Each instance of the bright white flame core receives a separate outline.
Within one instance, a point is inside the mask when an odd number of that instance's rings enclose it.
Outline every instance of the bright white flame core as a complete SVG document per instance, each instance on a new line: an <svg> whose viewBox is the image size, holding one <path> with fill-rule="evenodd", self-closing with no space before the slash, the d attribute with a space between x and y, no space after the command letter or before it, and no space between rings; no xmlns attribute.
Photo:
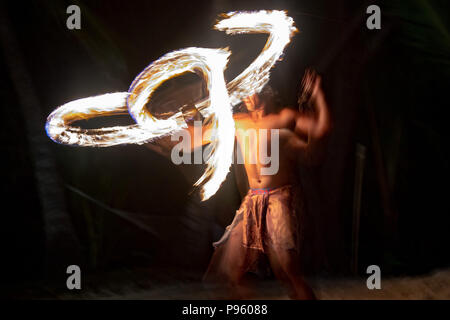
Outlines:
<svg viewBox="0 0 450 320"><path fill-rule="evenodd" d="M229 34L252 33L268 33L269 37L261 53L244 71L226 85L223 74L230 53L224 49L187 48L169 53L154 62L138 75L130 87L129 92L112 93L76 100L62 105L49 115L46 125L47 134L55 142L71 145L104 147L122 144L142 144L187 128L181 111L164 120L155 118L145 107L155 89L165 81L188 71L201 70L209 91L209 98L196 104L203 115L210 118L216 136L210 147L211 151L205 172L194 185L201 187L201 196L203 201L214 195L226 177L231 165L234 141L234 124L231 107L239 103L244 98L260 91L269 80L270 70L280 57L296 30L293 19L287 16L284 11L259 11L257 12L233 12L226 14L224 19L215 24L215 28ZM69 125L74 121L101 116L131 113L136 125L118 126L95 129L83 129Z"/></svg>

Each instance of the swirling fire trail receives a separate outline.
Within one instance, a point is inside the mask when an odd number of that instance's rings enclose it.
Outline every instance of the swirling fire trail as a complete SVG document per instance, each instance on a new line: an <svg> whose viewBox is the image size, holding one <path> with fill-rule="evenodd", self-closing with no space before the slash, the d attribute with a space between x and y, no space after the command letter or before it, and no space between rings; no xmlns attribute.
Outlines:
<svg viewBox="0 0 450 320"><path fill-rule="evenodd" d="M262 11L254 12L230 12L214 26L217 30L224 31L228 34L257 33L268 33L269 37L259 56L240 74L226 85L223 74L230 52L224 49L187 48L166 54L145 68L135 79L127 92L110 93L69 102L59 107L48 116L46 127L47 134L54 141L61 144L96 147L105 147L123 144L143 144L187 128L182 112L175 113L167 119L158 119L149 112L145 106L150 99L152 94L163 82L186 72L201 71L209 92L209 99L196 103L197 108L212 125L215 135L210 147L211 152L207 161L207 168L195 185L201 187L201 196L203 201L214 195L226 177L231 165L234 140L234 122L232 116L232 107L248 96L261 91L264 86L269 80L270 70L280 58L285 48L296 31L293 19L287 16L285 11ZM102 116L122 114L128 113L132 116L137 124L126 126L117 126L94 129L84 129L71 125L74 121Z"/></svg>

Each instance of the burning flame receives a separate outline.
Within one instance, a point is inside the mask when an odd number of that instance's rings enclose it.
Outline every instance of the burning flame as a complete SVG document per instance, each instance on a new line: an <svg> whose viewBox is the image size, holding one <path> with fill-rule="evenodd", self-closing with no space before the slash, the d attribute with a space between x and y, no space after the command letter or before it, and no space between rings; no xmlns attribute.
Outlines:
<svg viewBox="0 0 450 320"><path fill-rule="evenodd" d="M58 143L71 145L105 147L123 144L142 144L187 128L182 112L177 112L167 119L157 119L144 107L157 87L167 80L186 72L200 71L203 75L209 91L209 98L196 104L197 109L209 120L215 133L215 139L211 142L207 168L195 185L201 187L201 197L203 201L213 196L225 179L231 165L234 141L234 121L232 117L232 106L237 105L243 98L261 91L269 80L270 70L283 53L285 47L297 30L294 26L294 21L283 11L260 11L256 12L231 12L215 25L216 30L224 31L228 34L255 33L268 33L269 37L261 53L245 70L226 85L223 74L230 52L225 49L188 48L168 53L145 68L135 79L127 92L110 93L72 101L61 106L49 115L46 125L46 132L51 139ZM130 114L137 123L133 125L91 129L84 129L70 125L74 121L102 116L122 114Z"/></svg>

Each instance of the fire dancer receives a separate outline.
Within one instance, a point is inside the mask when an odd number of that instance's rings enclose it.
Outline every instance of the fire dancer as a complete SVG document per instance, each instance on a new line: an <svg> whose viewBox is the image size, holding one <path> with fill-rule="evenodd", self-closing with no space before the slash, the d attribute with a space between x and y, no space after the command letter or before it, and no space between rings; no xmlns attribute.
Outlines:
<svg viewBox="0 0 450 320"><path fill-rule="evenodd" d="M330 120L328 108L321 86L321 77L309 69L303 78L299 97L299 110L284 108L277 112L273 112L276 105L274 93L269 89L263 89L261 93L253 95L243 100L249 113L235 115L237 141L245 160L244 164L250 188L234 218L233 222L228 226L224 235L218 242L214 243L215 251L207 271L204 277L205 281L223 281L231 287L234 297L245 298L247 288L244 276L249 272L259 273L266 271L270 267L277 279L288 285L293 299L315 299L315 295L303 278L300 262L300 249L303 224L304 204L301 198L301 187L294 174L298 160L306 160L319 141L330 131ZM268 165L263 164L258 157L256 163L248 161L264 143L270 142L270 134L265 138L255 134L256 144L248 144L242 133L250 129L271 131L278 130L279 140L279 169L275 174L263 175L260 170Z"/></svg>

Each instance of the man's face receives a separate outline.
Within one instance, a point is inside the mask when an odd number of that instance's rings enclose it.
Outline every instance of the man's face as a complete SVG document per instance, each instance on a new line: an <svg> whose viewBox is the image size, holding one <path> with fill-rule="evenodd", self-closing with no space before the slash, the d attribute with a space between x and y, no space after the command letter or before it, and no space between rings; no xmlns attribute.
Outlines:
<svg viewBox="0 0 450 320"><path fill-rule="evenodd" d="M259 109L263 106L262 105L257 94L253 94L253 95L247 97L243 99L243 101L248 111L254 111Z"/></svg>

